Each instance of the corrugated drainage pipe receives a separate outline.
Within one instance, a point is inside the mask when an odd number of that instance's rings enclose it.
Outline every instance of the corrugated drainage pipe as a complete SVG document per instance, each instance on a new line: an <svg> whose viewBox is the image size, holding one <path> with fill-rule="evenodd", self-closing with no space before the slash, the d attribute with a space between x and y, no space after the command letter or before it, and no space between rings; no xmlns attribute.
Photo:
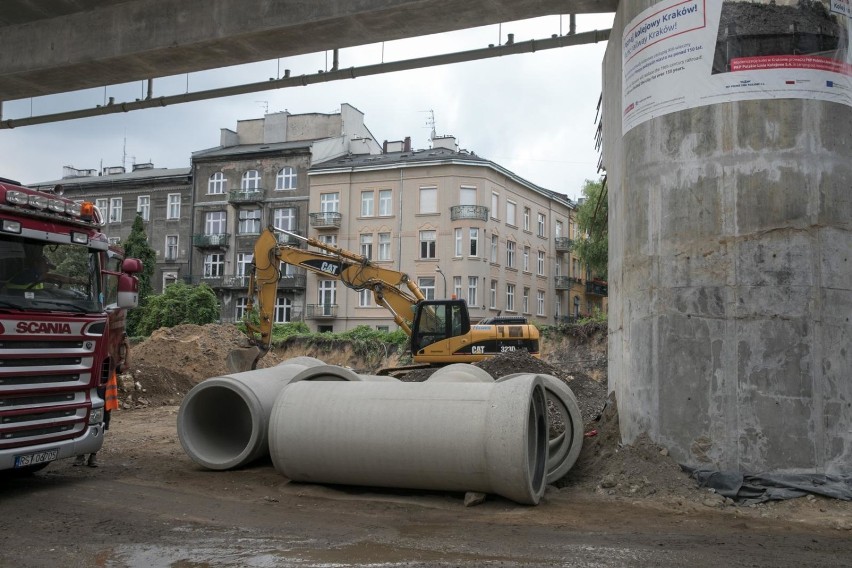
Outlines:
<svg viewBox="0 0 852 568"><path fill-rule="evenodd" d="M584 439L582 415L574 393L565 382L554 376L543 374L538 374L543 383L549 405L562 416L564 427L563 431L549 440L549 445L546 483L551 484L562 478L571 469L578 459ZM498 378L498 382L514 380L528 375L523 373L515 373Z"/></svg>
<svg viewBox="0 0 852 568"><path fill-rule="evenodd" d="M547 459L547 410L545 392L541 378L533 374L501 382L434 382L412 383L397 381L326 382L314 381L293 382L282 389L271 414L269 437L270 454L276 469L293 481L451 491L474 491L497 494L520 503L537 505L544 491Z"/></svg>
<svg viewBox="0 0 852 568"><path fill-rule="evenodd" d="M198 464L211 470L226 470L240 467L268 454L268 427L269 417L276 398L281 389L302 371L325 363L312 357L297 357L285 361L275 367L210 378L200 383L188 392L180 406L177 422L178 436L186 454Z"/></svg>

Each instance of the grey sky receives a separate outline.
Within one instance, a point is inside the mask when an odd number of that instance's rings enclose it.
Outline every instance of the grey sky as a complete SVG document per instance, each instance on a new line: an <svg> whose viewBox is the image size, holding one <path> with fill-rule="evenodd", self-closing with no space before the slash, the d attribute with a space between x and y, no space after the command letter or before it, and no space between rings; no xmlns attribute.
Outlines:
<svg viewBox="0 0 852 568"><path fill-rule="evenodd" d="M0 131L0 176L30 183L60 179L64 164L83 169L120 165L152 161L156 167L189 167L191 152L219 145L220 128L234 129L238 120L261 117L265 111L333 113L345 101L365 113L365 123L379 142L411 136L414 148L429 148L429 110L434 112L436 133L455 135L461 147L500 164L532 182L577 198L585 179L597 179L597 154L594 148L595 111L601 89L601 65L605 42L465 63L251 94L113 115ZM339 65L343 68L449 52L481 48L513 33L516 41L545 38L568 30L568 18L554 16L341 50ZM242 66L154 80L154 96L177 94L192 91L270 79L290 68L292 76L311 73L331 66L331 54L320 53ZM92 107L112 96L118 102L144 97L145 83L140 82L61 95L3 103L3 119ZM610 28L613 14L577 16L577 31Z"/></svg>

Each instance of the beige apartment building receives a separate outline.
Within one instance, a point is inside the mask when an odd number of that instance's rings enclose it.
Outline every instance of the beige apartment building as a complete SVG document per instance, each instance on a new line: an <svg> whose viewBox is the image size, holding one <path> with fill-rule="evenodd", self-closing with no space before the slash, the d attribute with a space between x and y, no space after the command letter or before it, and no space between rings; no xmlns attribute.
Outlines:
<svg viewBox="0 0 852 568"><path fill-rule="evenodd" d="M571 256L571 243L576 234L574 218L575 204L564 195L542 188L471 152L459 150L453 137L434 138L432 150L411 150L410 141L386 143L382 155L350 155L314 164L310 169L309 232L315 238L364 255L380 265L409 274L429 299L454 296L467 300L473 322L495 315L523 315L536 324L557 324L571 317L586 314L605 296L605 288L592 288L587 295L585 276L577 259ZM309 274L306 283L305 321L317 331L342 331L363 324L392 331L396 327L386 309L376 306L370 292L349 290L339 281Z"/></svg>

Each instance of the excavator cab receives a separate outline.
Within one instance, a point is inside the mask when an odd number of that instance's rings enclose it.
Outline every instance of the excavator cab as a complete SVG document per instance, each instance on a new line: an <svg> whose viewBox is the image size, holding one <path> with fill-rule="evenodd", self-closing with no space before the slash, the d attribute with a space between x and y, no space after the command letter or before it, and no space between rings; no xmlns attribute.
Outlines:
<svg viewBox="0 0 852 568"><path fill-rule="evenodd" d="M411 348L412 354L416 354L425 347L435 342L470 333L470 320L465 300L455 299L457 300L424 300L416 304L411 336Z"/></svg>

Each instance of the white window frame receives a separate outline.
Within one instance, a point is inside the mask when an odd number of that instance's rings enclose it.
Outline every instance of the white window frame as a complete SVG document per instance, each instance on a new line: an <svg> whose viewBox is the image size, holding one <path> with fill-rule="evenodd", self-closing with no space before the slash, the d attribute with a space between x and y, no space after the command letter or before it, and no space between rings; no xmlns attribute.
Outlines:
<svg viewBox="0 0 852 568"><path fill-rule="evenodd" d="M207 195L213 195L224 194L227 189L227 181L222 171L219 171L212 174L208 180Z"/></svg>
<svg viewBox="0 0 852 568"><path fill-rule="evenodd" d="M261 176L259 171L253 169L251 170L247 170L243 175L241 181L241 190L245 192L253 192L261 190Z"/></svg>
<svg viewBox="0 0 852 568"><path fill-rule="evenodd" d="M387 232L378 233L378 239L377 260L382 261L390 261L392 257L391 254L391 233Z"/></svg>
<svg viewBox="0 0 852 568"><path fill-rule="evenodd" d="M246 314L248 303L248 298L245 296L241 296L236 299L235 303L234 314L235 321L239 321L243 320Z"/></svg>
<svg viewBox="0 0 852 568"><path fill-rule="evenodd" d="M217 235L226 233L227 225L227 216L225 211L210 211L205 213L205 235Z"/></svg>
<svg viewBox="0 0 852 568"><path fill-rule="evenodd" d="M492 310L497 308L497 280L490 280L489 299L489 306Z"/></svg>
<svg viewBox="0 0 852 568"><path fill-rule="evenodd" d="M545 292L541 290L537 290L537 316L545 316Z"/></svg>
<svg viewBox="0 0 852 568"><path fill-rule="evenodd" d="M468 294L467 301L468 305L472 307L476 307L477 305L478 283L479 277L475 276L468 276Z"/></svg>
<svg viewBox="0 0 852 568"><path fill-rule="evenodd" d="M546 237L546 216L542 213L537 213L537 235L540 237Z"/></svg>
<svg viewBox="0 0 852 568"><path fill-rule="evenodd" d="M538 251L537 260L537 275L541 276L545 276L545 271L544 273L545 265L545 251Z"/></svg>
<svg viewBox="0 0 852 568"><path fill-rule="evenodd" d="M490 251L490 261L492 264L496 264L498 259L498 235L492 234L491 238Z"/></svg>
<svg viewBox="0 0 852 568"><path fill-rule="evenodd" d="M220 278L224 276L224 254L220 253L212 253L205 255L203 265L203 278Z"/></svg>
<svg viewBox="0 0 852 568"><path fill-rule="evenodd" d="M236 266L237 268L235 276L240 277L247 277L250 273L250 267L253 260L253 253L238 253L237 256Z"/></svg>
<svg viewBox="0 0 852 568"><path fill-rule="evenodd" d="M297 185L298 177L295 169L289 166L285 166L280 170L279 170L276 176L276 184L275 191L292 190L297 189Z"/></svg>
<svg viewBox="0 0 852 568"><path fill-rule="evenodd" d="M178 259L179 251L179 235L166 235L165 240L165 244L164 248L166 261L174 261Z"/></svg>
<svg viewBox="0 0 852 568"><path fill-rule="evenodd" d="M524 207L523 214L523 230L528 232L530 231L531 215L531 209L528 207Z"/></svg>
<svg viewBox="0 0 852 568"><path fill-rule="evenodd" d="M418 286L426 299L429 300L434 300L436 291L436 277L418 277Z"/></svg>
<svg viewBox="0 0 852 568"><path fill-rule="evenodd" d="M360 217L371 217L375 216L375 194L373 190L367 191L361 191L361 208Z"/></svg>
<svg viewBox="0 0 852 568"><path fill-rule="evenodd" d="M359 240L360 254L366 258L372 260L373 256L373 234L371 233L359 234Z"/></svg>
<svg viewBox="0 0 852 568"><path fill-rule="evenodd" d="M438 194L436 186L424 186L419 188L419 214L431 214L438 213Z"/></svg>
<svg viewBox="0 0 852 568"><path fill-rule="evenodd" d="M453 276L453 296L457 299L462 298L462 276Z"/></svg>
<svg viewBox="0 0 852 568"><path fill-rule="evenodd" d="M506 224L512 226L516 226L516 212L517 206L514 201L507 200L506 213Z"/></svg>
<svg viewBox="0 0 852 568"><path fill-rule="evenodd" d="M515 241L507 240L506 247L506 264L507 268L515 268L515 261L516 245Z"/></svg>
<svg viewBox="0 0 852 568"><path fill-rule="evenodd" d="M373 307L372 298L373 300L373 291L368 288L359 290L359 307L366 308Z"/></svg>
<svg viewBox="0 0 852 568"><path fill-rule="evenodd" d="M143 221L150 221L150 195L141 195L137 197L137 213L141 216Z"/></svg>
<svg viewBox="0 0 852 568"><path fill-rule="evenodd" d="M238 212L238 232L242 235L249 235L260 234L262 210L258 208L254 208L252 209L240 209Z"/></svg>
<svg viewBox="0 0 852 568"><path fill-rule="evenodd" d="M530 262L530 254L531 250L529 246L525 246L523 253L523 272L529 272Z"/></svg>
<svg viewBox="0 0 852 568"><path fill-rule="evenodd" d="M338 192L320 193L320 210L322 213L339 212L340 198L340 193Z"/></svg>
<svg viewBox="0 0 852 568"><path fill-rule="evenodd" d="M181 201L182 197L180 193L170 193L167 197L167 219L180 219L181 213Z"/></svg>
<svg viewBox="0 0 852 568"><path fill-rule="evenodd" d="M114 197L110 199L109 214L109 223L120 223L122 219L123 201L121 197Z"/></svg>
<svg viewBox="0 0 852 568"><path fill-rule="evenodd" d="M292 321L292 313L293 303L291 299L280 295L278 295L275 300L273 321L276 323L286 323Z"/></svg>
<svg viewBox="0 0 852 568"><path fill-rule="evenodd" d="M506 288L506 311L513 312L515 311L514 301L515 299L515 284L511 283L507 283Z"/></svg>
<svg viewBox="0 0 852 568"><path fill-rule="evenodd" d="M379 204L378 215L384 217L388 217L393 215L393 209L392 190L388 189L382 189L384 190L379 190L378 195Z"/></svg>
<svg viewBox="0 0 852 568"><path fill-rule="evenodd" d="M277 208L273 210L273 226L278 229L292 231L297 230L297 211L295 207L283 207L281 208Z"/></svg>
<svg viewBox="0 0 852 568"><path fill-rule="evenodd" d="M530 287L523 287L522 305L523 313L528 315L530 312L529 308L530 304L529 305L530 299Z"/></svg>
<svg viewBox="0 0 852 568"><path fill-rule="evenodd" d="M95 205L102 215L103 219L109 219L109 198L100 198L95 200Z"/></svg>
<svg viewBox="0 0 852 568"><path fill-rule="evenodd" d="M477 205L477 190L476 186L460 186L459 197L459 204L464 206L465 205L473 206Z"/></svg>
<svg viewBox="0 0 852 568"><path fill-rule="evenodd" d="M437 234L437 230L419 230L420 254L419 259L432 259L436 258L436 252L437 248L436 244Z"/></svg>
<svg viewBox="0 0 852 568"><path fill-rule="evenodd" d="M461 257L463 254L463 235L462 228L454 228L454 257Z"/></svg>

